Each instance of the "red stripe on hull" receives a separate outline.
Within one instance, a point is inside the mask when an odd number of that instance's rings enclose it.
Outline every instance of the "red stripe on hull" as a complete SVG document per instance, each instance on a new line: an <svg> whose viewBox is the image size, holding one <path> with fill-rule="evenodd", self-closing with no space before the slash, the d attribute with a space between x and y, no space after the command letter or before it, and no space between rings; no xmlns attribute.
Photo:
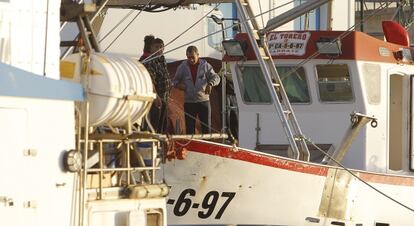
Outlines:
<svg viewBox="0 0 414 226"><path fill-rule="evenodd" d="M360 173L359 177L363 180L372 183L387 184L391 185L406 186L414 186L414 178L412 177L407 177L395 175L383 175L379 174L367 173L363 172L365 173Z"/></svg>
<svg viewBox="0 0 414 226"><path fill-rule="evenodd" d="M235 152L234 148L218 144L209 143L195 140L190 141L187 140L183 141L176 141L175 145L184 147L190 151L237 160L276 168L321 176L326 176L331 166L327 166L310 164L305 163L294 160L291 160L278 157L265 155L249 151L239 148ZM359 174L359 178L367 182L403 186L414 186L414 177L372 173L364 171L351 170L355 173Z"/></svg>
<svg viewBox="0 0 414 226"><path fill-rule="evenodd" d="M188 143L188 141L175 143L177 144L186 143L187 145L185 146L189 151L207 154L227 158L234 159L257 164L282 169L304 173L317 175L322 176L326 176L328 171L328 167L318 166L289 160L281 158L258 154L252 152L246 151L240 148L236 151L231 147L218 145L218 144L205 143L200 141L194 140Z"/></svg>

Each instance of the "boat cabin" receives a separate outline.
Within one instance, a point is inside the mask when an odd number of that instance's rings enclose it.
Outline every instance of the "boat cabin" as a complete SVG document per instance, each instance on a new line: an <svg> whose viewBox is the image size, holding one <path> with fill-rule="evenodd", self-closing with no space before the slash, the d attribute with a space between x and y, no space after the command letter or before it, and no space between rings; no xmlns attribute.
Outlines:
<svg viewBox="0 0 414 226"><path fill-rule="evenodd" d="M376 118L372 125L368 123L360 130L342 161L346 167L377 172L398 173L409 173L414 167L413 157L414 153L413 112L413 79L414 69L412 53L413 49L409 47L406 32L388 24L385 31L387 41L379 40L364 33L353 31L298 31L272 32L267 35L268 46L301 129L307 138L329 153L333 153L341 144L351 128L350 113L358 113ZM238 34L234 39L242 44L244 51L243 57L238 57L226 55L223 59L229 63L232 73L239 113L239 139L241 147L255 149L259 151L290 157L289 144L274 106L264 78L246 34ZM309 147L312 162L321 162L324 155L314 148Z"/></svg>

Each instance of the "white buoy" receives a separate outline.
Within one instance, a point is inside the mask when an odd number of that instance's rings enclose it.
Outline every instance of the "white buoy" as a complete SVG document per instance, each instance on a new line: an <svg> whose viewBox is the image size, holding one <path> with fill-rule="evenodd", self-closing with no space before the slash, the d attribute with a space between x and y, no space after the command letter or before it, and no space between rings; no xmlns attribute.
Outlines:
<svg viewBox="0 0 414 226"><path fill-rule="evenodd" d="M89 117L89 125L94 126L108 124L112 126L125 126L128 122L128 116L131 116L131 122L136 122L142 119L149 110L155 95L150 75L144 66L137 60L129 57L111 54L93 53L90 58L89 68L86 67L86 63L81 63L81 54L73 54L61 61L61 74L62 78L77 82L82 83L87 93L87 98L90 104Z"/></svg>

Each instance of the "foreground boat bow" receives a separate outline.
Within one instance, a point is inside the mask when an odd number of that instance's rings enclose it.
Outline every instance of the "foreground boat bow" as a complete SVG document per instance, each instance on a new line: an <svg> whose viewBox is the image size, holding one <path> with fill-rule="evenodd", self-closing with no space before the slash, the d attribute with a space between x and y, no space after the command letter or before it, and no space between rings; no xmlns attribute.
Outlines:
<svg viewBox="0 0 414 226"><path fill-rule="evenodd" d="M363 183L345 170L337 167L316 164L263 154L258 152L210 142L195 140L177 140L174 144L188 150L188 157L184 160L173 160L165 164L164 171L166 181L171 187L171 192L167 204L170 224L244 224L267 225L333 225L332 222L340 222L335 225L373 225L375 221L393 225L409 225L414 216L413 212L384 196ZM352 170L353 173L366 182L390 196L402 201L409 206L414 206L414 201L410 195L414 187L414 177L381 174Z"/></svg>

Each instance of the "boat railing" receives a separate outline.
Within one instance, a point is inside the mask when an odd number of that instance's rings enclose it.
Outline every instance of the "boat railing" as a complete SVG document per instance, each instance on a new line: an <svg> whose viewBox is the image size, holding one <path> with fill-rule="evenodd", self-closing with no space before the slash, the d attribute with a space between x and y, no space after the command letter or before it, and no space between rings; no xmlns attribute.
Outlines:
<svg viewBox="0 0 414 226"><path fill-rule="evenodd" d="M129 134L125 134L109 132L100 132L96 132L89 134L88 139L81 137L77 140L80 144L80 150L85 150L85 144L89 152L83 156L88 156L85 169L86 173L86 189L97 189L97 199L104 199L104 189L114 187L128 187L136 185L153 185L162 183L162 181L157 181L156 173L160 168L160 164L165 161L166 155L172 140L181 139L197 139L208 140L227 139L229 135L221 133L200 134L178 135L170 135L145 132L136 132Z"/></svg>
<svg viewBox="0 0 414 226"><path fill-rule="evenodd" d="M104 199L105 189L114 188L125 188L138 185L149 185L162 184L162 181L156 181L156 172L160 169L159 165L162 157L161 148L161 141L153 138L137 138L131 139L126 135L108 133L110 134L91 134L87 140L82 138L78 139L80 143L81 150L85 151L85 145L88 151L82 155L88 157L82 169L85 178L81 179L86 183L82 186L86 190L91 189L97 192L97 200Z"/></svg>

